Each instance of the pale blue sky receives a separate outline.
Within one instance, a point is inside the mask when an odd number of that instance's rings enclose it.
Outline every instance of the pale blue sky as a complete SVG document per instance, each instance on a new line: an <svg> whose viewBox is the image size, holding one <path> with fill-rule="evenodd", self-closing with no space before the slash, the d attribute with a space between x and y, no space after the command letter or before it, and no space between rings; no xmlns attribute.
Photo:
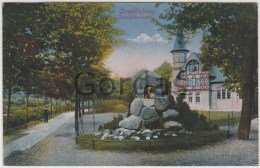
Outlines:
<svg viewBox="0 0 260 168"><path fill-rule="evenodd" d="M115 26L118 28L123 29L126 33L121 37L127 41L127 45L116 48L109 58L105 63L107 68L111 70L113 75L118 75L121 77L130 77L140 70L143 69L153 70L166 61L172 64L172 56L170 52L173 46L174 36L172 41L167 40L167 33L164 31L158 31L158 27L148 18L158 18L159 14L164 11L166 6L162 6L158 8L154 8L154 3L115 3L115 6L113 10L113 15L119 19ZM190 51L199 52L201 35L197 35L187 46ZM135 16L140 18L132 18ZM129 18L129 14L131 18Z"/></svg>

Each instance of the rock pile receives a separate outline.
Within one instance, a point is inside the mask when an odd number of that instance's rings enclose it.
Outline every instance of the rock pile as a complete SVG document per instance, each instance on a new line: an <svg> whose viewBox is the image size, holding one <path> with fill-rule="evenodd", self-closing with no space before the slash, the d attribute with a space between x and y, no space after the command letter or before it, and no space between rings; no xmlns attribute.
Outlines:
<svg viewBox="0 0 260 168"><path fill-rule="evenodd" d="M177 137L177 134L191 134L191 132L189 132L183 129L178 132L168 131L163 130L165 129L152 129L154 130L147 129L136 131L138 130L131 130L123 128L119 128L115 130L109 130L107 129L102 132L101 131L98 135L97 133L96 136L102 135L101 140L109 139L112 140L149 140L161 138L170 137Z"/></svg>
<svg viewBox="0 0 260 168"><path fill-rule="evenodd" d="M149 99L135 98L131 104L130 107L130 113L131 115L123 120L119 122L119 127L127 129L132 129L137 130L141 128L153 128L153 126L158 126L158 128L160 124L163 125L161 122L161 118L174 117L178 115L177 111L172 109L168 109L169 105L168 97L156 97L153 99ZM168 124L167 124L165 125L170 127L172 126ZM176 125L180 125L179 123Z"/></svg>
<svg viewBox="0 0 260 168"><path fill-rule="evenodd" d="M103 140L105 139L122 140L126 139L133 140L148 140L161 138L170 136L174 137L180 134L187 133L183 128L181 124L175 121L172 121L173 118L178 116L179 113L173 109L169 109L169 102L168 97L156 97L153 99L146 99L138 98L134 99L130 106L130 116L126 118L119 122L119 128L115 130L105 130L101 133L102 135L101 139ZM168 130L174 130L174 132ZM179 130L182 131L175 132ZM162 128L164 129L157 129ZM161 122L164 121L164 123Z"/></svg>

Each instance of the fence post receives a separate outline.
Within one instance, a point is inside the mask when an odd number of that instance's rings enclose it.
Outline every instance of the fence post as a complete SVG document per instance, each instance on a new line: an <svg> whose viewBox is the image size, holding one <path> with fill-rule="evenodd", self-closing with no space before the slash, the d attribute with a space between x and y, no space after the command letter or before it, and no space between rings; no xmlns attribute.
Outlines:
<svg viewBox="0 0 260 168"><path fill-rule="evenodd" d="M233 114L233 109L232 111L232 125L234 125L234 121Z"/></svg>
<svg viewBox="0 0 260 168"><path fill-rule="evenodd" d="M147 141L149 142L149 150L151 150L151 140Z"/></svg>
<svg viewBox="0 0 260 168"><path fill-rule="evenodd" d="M230 129L230 118L228 113L228 132Z"/></svg>
<svg viewBox="0 0 260 168"><path fill-rule="evenodd" d="M92 141L93 149L95 149L95 140L93 139Z"/></svg>

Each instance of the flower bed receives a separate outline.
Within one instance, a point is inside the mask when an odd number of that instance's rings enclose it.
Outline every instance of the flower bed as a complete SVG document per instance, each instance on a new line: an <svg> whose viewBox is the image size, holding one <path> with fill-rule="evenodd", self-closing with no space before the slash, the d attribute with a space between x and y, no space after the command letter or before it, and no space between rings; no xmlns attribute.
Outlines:
<svg viewBox="0 0 260 168"><path fill-rule="evenodd" d="M203 131L199 132L195 132L191 134L166 135L158 135L158 138L151 138L147 140L145 136L140 136L140 139L131 139L132 135L130 138L120 139L114 139L110 137L105 139L101 139L103 135L99 134L94 135L94 134L83 135L77 138L77 140L80 146L85 149L111 150L161 150L184 149L188 149L192 148L206 145L211 143L215 143L223 140L227 138L227 132L219 131Z"/></svg>

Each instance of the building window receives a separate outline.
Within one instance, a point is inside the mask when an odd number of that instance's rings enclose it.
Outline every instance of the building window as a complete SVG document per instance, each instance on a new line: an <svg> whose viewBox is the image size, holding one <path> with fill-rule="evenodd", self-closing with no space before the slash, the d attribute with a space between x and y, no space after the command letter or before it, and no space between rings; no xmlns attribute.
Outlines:
<svg viewBox="0 0 260 168"><path fill-rule="evenodd" d="M229 90L225 89L220 89L222 90L217 90L217 99L231 99L231 92Z"/></svg>
<svg viewBox="0 0 260 168"><path fill-rule="evenodd" d="M193 80L192 79L188 79L188 86L191 87L193 83Z"/></svg>
<svg viewBox="0 0 260 168"><path fill-rule="evenodd" d="M231 94L229 90L227 90L227 99L230 99L231 98Z"/></svg>
<svg viewBox="0 0 260 168"><path fill-rule="evenodd" d="M184 53L180 53L179 61L180 63L184 63L185 61L185 57Z"/></svg>
<svg viewBox="0 0 260 168"><path fill-rule="evenodd" d="M196 87L200 87L200 80L201 79L197 78L195 80L195 85Z"/></svg>
<svg viewBox="0 0 260 168"><path fill-rule="evenodd" d="M196 102L200 102L200 93L196 93Z"/></svg>
<svg viewBox="0 0 260 168"><path fill-rule="evenodd" d="M192 102L192 94L189 94L188 96L189 102Z"/></svg>
<svg viewBox="0 0 260 168"><path fill-rule="evenodd" d="M180 74L180 79L184 79L185 77L185 71L182 71Z"/></svg>
<svg viewBox="0 0 260 168"><path fill-rule="evenodd" d="M192 60L187 64L187 71L188 75L190 73L198 73L199 71L199 63L197 61L193 60Z"/></svg>
<svg viewBox="0 0 260 168"><path fill-rule="evenodd" d="M226 97L226 90L224 89L222 89L222 99L225 99Z"/></svg>
<svg viewBox="0 0 260 168"><path fill-rule="evenodd" d="M217 99L221 99L221 91L219 90L217 90Z"/></svg>

